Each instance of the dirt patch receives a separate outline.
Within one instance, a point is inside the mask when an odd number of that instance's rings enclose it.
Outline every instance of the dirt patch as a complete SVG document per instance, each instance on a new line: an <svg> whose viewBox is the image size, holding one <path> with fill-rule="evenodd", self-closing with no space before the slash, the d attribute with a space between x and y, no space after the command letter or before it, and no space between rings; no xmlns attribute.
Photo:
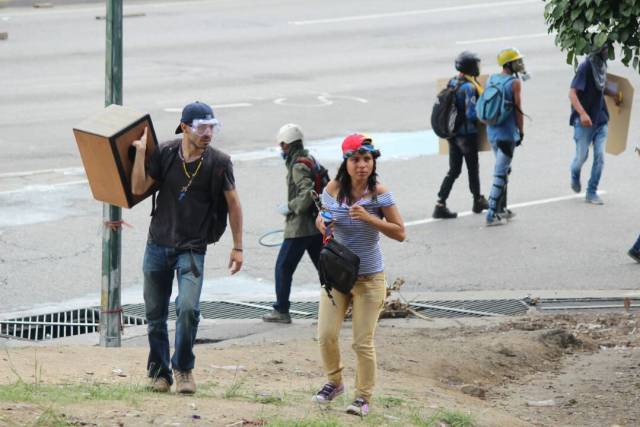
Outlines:
<svg viewBox="0 0 640 427"><path fill-rule="evenodd" d="M640 380L639 321L637 315L532 316L495 322L460 322L455 326L443 327L436 322L393 320L382 321L377 334L379 377L368 425L418 425L440 408L470 414L478 426L574 425L585 426L638 425L640 418ZM72 346L5 349L0 355L0 390L11 388L19 378L27 385L37 384L43 388L59 387L61 394L72 394L71 387L81 387L71 402L52 397L38 398L37 393L0 398L0 425L32 425L46 416L62 425L266 425L277 422L287 426L287 420L333 420L338 425L362 424L359 419L342 413L352 393L326 411L311 403L309 398L324 383L314 329L311 325L302 336L288 341L238 345L204 344L196 347L197 366L194 372L200 390L195 396L157 395L141 391L147 350L143 347L112 349ZM345 326L342 341L347 388L353 385L354 363L349 327ZM114 397L91 398L98 388L114 388ZM130 395L116 396L118 388L131 387Z"/></svg>

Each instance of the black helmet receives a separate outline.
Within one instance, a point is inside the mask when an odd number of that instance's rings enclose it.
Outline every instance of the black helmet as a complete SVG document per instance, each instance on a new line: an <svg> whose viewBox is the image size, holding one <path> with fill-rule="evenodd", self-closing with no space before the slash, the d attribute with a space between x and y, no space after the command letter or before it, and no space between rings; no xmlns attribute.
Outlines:
<svg viewBox="0 0 640 427"><path fill-rule="evenodd" d="M462 73L473 76L477 76L480 74L479 65L481 61L480 57L476 54L468 51L464 51L458 55L455 60L455 68Z"/></svg>

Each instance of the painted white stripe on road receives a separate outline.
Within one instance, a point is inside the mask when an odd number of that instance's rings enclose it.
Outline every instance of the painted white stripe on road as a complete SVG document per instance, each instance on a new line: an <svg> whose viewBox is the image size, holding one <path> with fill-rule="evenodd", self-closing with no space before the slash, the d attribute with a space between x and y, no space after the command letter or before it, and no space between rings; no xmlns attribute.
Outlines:
<svg viewBox="0 0 640 427"><path fill-rule="evenodd" d="M511 204L507 207L513 209L534 206L553 203L575 199L584 198L586 194L582 193L580 194L576 194L551 198L537 200L533 201L525 202L515 204ZM427 219L411 221L405 223L405 226L412 226L426 224L435 222L444 221L444 219L425 218ZM464 212L458 213L458 217L464 217L473 215L473 211L468 211ZM599 189L598 194L606 194L606 191L600 191Z"/></svg>
<svg viewBox="0 0 640 427"><path fill-rule="evenodd" d="M218 104L220 105L213 104L212 106L215 110L219 109L232 108L237 108L250 107L254 104L248 103L232 103L228 104ZM183 109L184 108L166 108L162 110L170 113L181 113Z"/></svg>
<svg viewBox="0 0 640 427"><path fill-rule="evenodd" d="M40 184L28 185L24 187L14 190L0 191L0 196L14 194L23 193L26 191L33 191L46 192L54 190L60 187L88 184L87 178L82 180L78 180L59 183L53 184Z"/></svg>
<svg viewBox="0 0 640 427"><path fill-rule="evenodd" d="M520 35L497 37L491 38L478 39L461 41L456 41L456 45L465 45L486 43L508 41L513 40L526 39L547 37L553 35L548 33L538 33L534 34Z"/></svg>
<svg viewBox="0 0 640 427"><path fill-rule="evenodd" d="M1 173L0 178L8 178L29 176L41 174L54 173L60 173L66 175L75 175L84 174L84 169L77 167L71 167L69 168L61 168L47 169L27 171L17 172Z"/></svg>
<svg viewBox="0 0 640 427"><path fill-rule="evenodd" d="M430 9L402 11L403 12L394 12L374 14L350 16L331 18L311 20L289 21L289 24L299 26L337 23L353 21L382 19L440 13L490 8L497 7L502 7L515 6L532 3L539 3L539 0L518 0L516 1L507 1L455 6Z"/></svg>

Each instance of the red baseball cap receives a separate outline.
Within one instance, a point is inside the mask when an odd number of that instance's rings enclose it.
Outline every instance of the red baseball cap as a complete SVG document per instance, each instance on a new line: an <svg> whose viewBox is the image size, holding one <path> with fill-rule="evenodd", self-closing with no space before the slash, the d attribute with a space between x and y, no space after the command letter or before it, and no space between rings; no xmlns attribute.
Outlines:
<svg viewBox="0 0 640 427"><path fill-rule="evenodd" d="M368 135L355 133L347 136L343 141L342 145L342 149L343 155L346 158L353 154L353 153L361 151L373 153L374 158L377 158L380 154L379 150L377 150L373 147L372 140Z"/></svg>

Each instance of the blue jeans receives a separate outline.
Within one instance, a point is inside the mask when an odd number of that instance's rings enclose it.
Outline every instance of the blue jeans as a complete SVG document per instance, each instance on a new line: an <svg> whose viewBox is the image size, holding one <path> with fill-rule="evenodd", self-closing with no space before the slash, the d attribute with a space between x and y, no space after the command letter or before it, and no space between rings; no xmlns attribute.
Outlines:
<svg viewBox="0 0 640 427"><path fill-rule="evenodd" d="M322 237L319 233L314 235L296 238L291 238L285 239L280 249L276 263L275 272L275 286L277 301L273 306L275 310L281 313L288 313L290 306L289 300L293 275L305 251L307 252L317 270L319 256L322 246Z"/></svg>
<svg viewBox="0 0 640 427"><path fill-rule="evenodd" d="M571 165L571 176L573 181L580 182L580 176L581 168L588 158L589 146L593 143L593 154L594 156L590 179L588 183L587 191L587 195L595 195L602 173L604 162L604 150L608 132L608 127L607 123L596 126L589 127L583 127L578 120L574 125L574 140L576 144L576 152L575 157Z"/></svg>
<svg viewBox="0 0 640 427"><path fill-rule="evenodd" d="M508 177L511 171L511 165L516 145L516 141L492 141L490 142L496 158L493 183L488 199L489 208L487 212L487 218L491 219L496 212L500 212L506 209L506 197Z"/></svg>
<svg viewBox="0 0 640 427"><path fill-rule="evenodd" d="M148 323L148 338L150 350L147 365L148 377L164 377L172 384L172 371L169 365L170 346L168 336L167 323L174 273L177 272L178 288L178 295L175 302L177 314L174 353L170 363L173 368L183 371L193 369L195 360L193 351L200 314L199 303L203 280L203 270L205 253L201 253L161 246L149 241L146 247L143 264L144 280L144 295L146 319Z"/></svg>
<svg viewBox="0 0 640 427"><path fill-rule="evenodd" d="M640 252L640 235L634 244L632 248L633 251L636 252Z"/></svg>

